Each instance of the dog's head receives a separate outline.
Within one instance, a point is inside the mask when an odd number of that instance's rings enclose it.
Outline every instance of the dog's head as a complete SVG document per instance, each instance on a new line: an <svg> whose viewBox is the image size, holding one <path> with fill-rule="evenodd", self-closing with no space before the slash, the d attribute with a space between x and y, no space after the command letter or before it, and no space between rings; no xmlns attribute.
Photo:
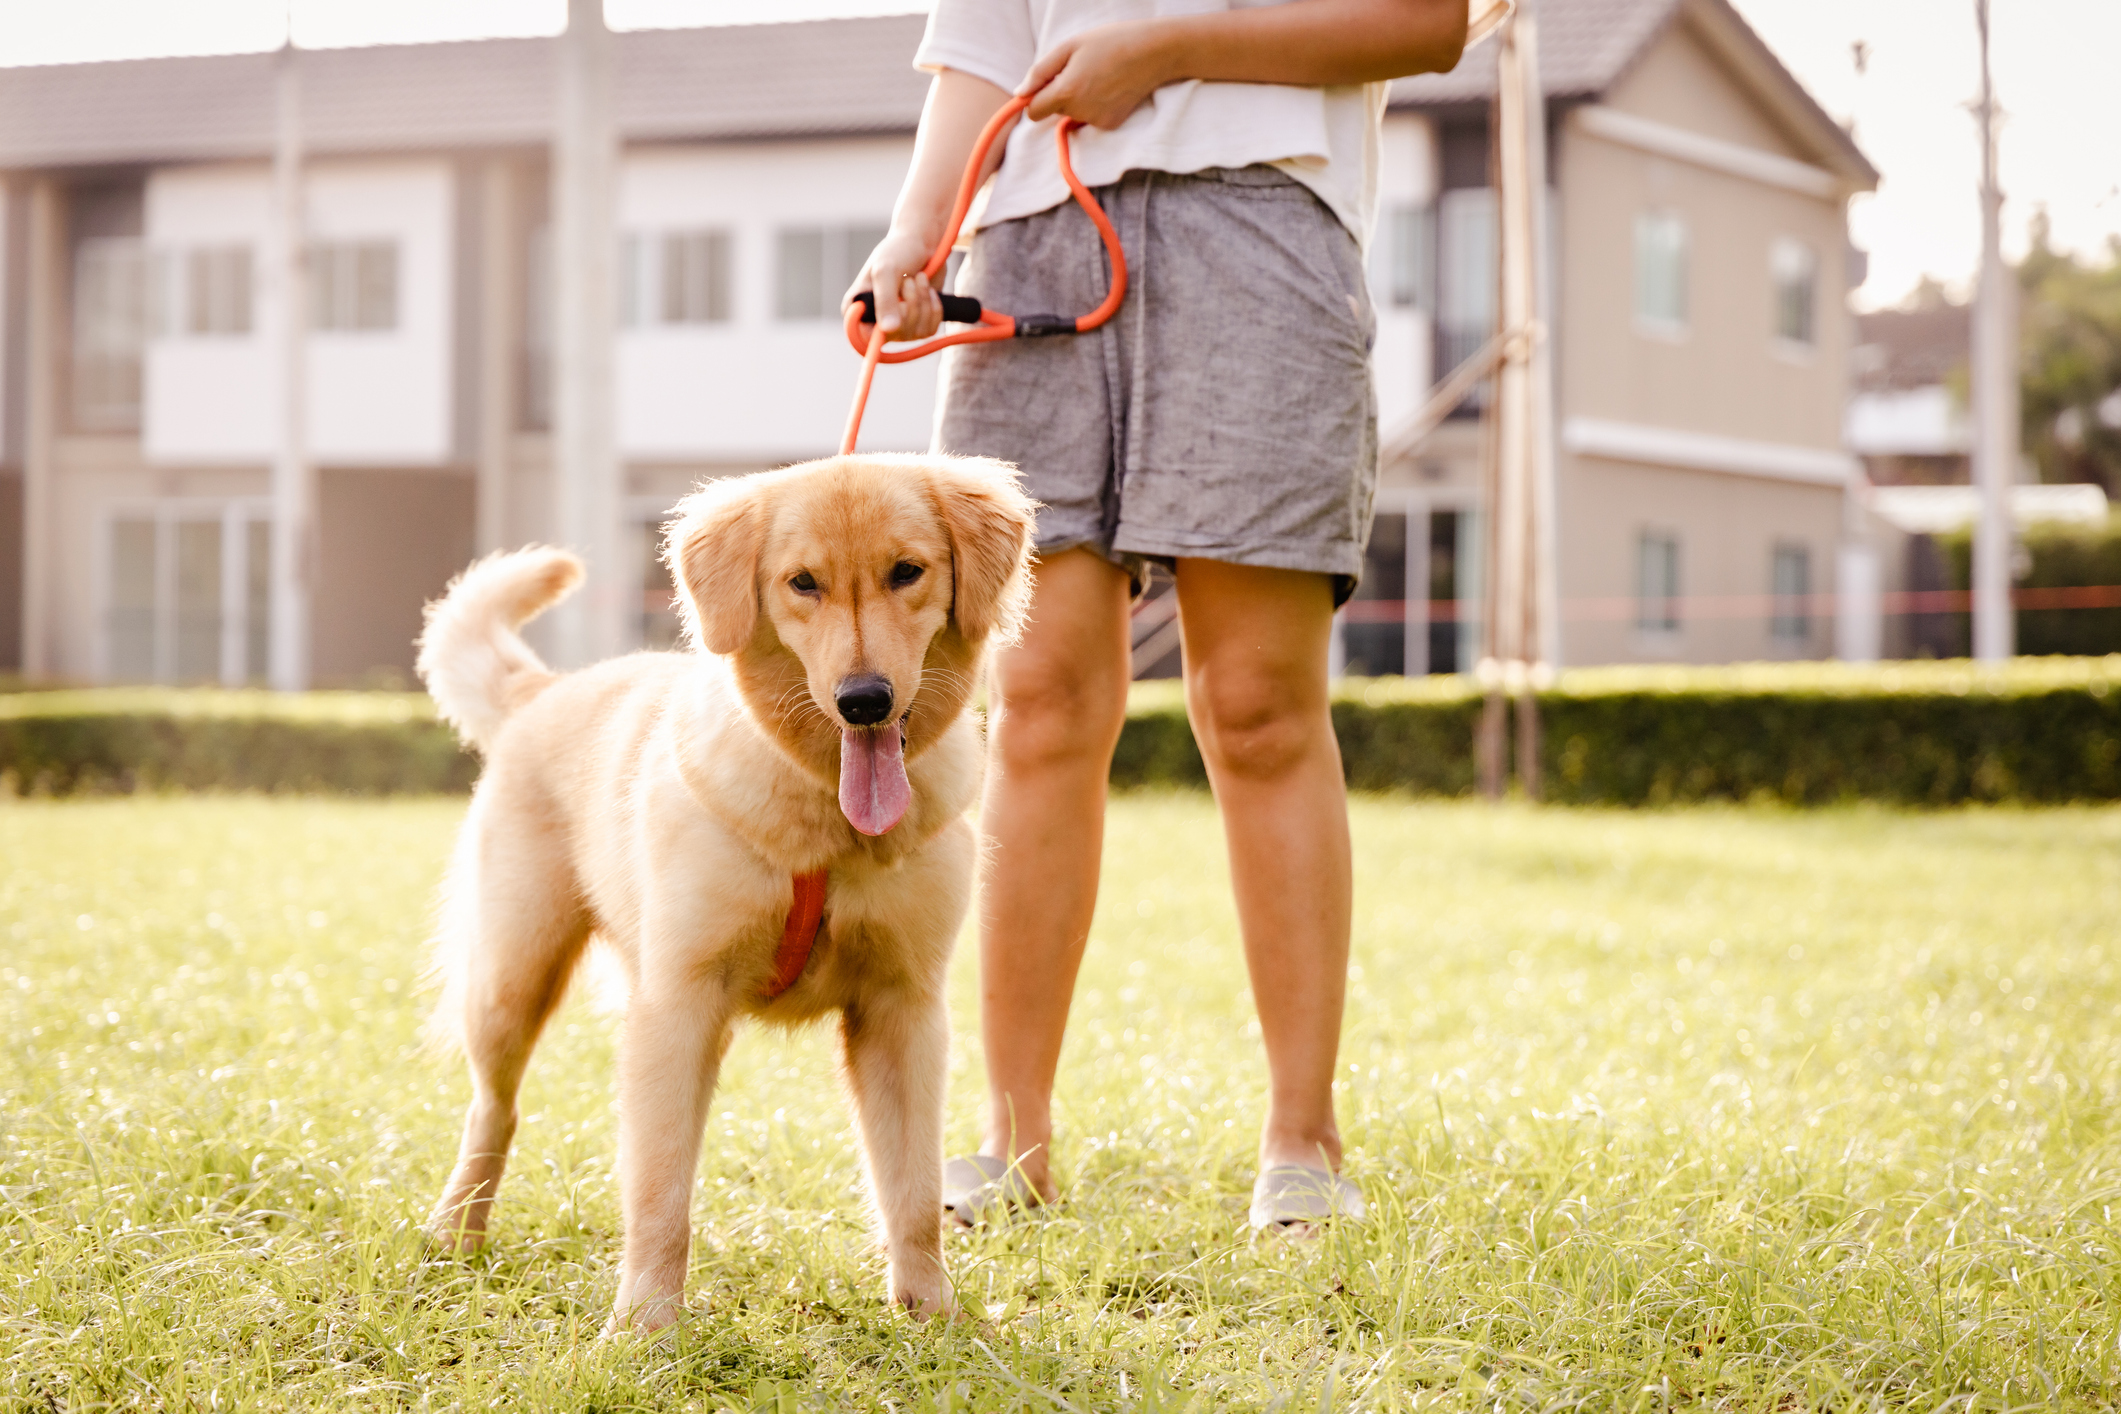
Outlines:
<svg viewBox="0 0 2121 1414"><path fill-rule="evenodd" d="M800 759L824 760L836 751L843 809L858 830L879 835L897 823L911 802L902 756L923 750L964 707L981 648L1018 633L1027 604L1034 505L1022 491L1013 468L992 460L935 456L846 456L710 484L680 504L665 547L692 639L701 649L731 657L748 707Z"/></svg>

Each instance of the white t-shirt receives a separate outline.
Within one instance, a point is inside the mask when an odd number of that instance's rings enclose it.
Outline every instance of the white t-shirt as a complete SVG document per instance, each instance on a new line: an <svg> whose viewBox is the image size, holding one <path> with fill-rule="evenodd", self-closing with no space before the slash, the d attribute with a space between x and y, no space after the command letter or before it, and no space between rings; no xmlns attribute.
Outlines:
<svg viewBox="0 0 2121 1414"><path fill-rule="evenodd" d="M1313 190L1365 246L1375 217L1379 140L1388 86L1384 83L1322 87L1187 80L1160 88L1117 129L1078 128L1071 139L1074 171L1090 188L1110 184L1132 169L1184 173L1209 168L1272 164ZM914 63L923 70L956 69L1014 92L1039 54L1074 34L1108 23L1259 8L1285 0L936 0ZM1045 210L1071 198L1054 152L1055 117L1036 124L1019 123L1008 139L1005 160L972 224L988 225Z"/></svg>

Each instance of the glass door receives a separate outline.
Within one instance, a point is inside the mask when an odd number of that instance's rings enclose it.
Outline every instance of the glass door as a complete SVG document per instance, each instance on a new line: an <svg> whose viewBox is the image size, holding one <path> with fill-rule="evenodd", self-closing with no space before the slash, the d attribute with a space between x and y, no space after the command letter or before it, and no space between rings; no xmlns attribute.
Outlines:
<svg viewBox="0 0 2121 1414"><path fill-rule="evenodd" d="M111 516L105 538L103 674L106 681L240 686L265 676L268 638L270 525L264 503L245 501L179 501L123 509Z"/></svg>

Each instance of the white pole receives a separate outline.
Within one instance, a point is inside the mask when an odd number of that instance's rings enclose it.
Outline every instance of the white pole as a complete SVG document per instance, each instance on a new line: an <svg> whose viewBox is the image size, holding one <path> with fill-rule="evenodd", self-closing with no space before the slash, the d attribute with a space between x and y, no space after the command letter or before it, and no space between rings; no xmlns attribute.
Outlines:
<svg viewBox="0 0 2121 1414"><path fill-rule="evenodd" d="M1999 247L2001 194L1997 178L1994 99L1989 62L1989 0L1974 0L1981 50L1982 254L1975 309L1972 372L1975 436L1973 475L1980 502L1972 555L1973 653L1976 660L1991 663L2006 661L2014 653L2014 625L2010 594L2013 535L2009 499L2018 451L2016 299Z"/></svg>
<svg viewBox="0 0 2121 1414"><path fill-rule="evenodd" d="M569 24L561 43L554 167L555 388L553 434L557 523L554 537L583 555L589 573L583 590L560 605L555 617L555 655L564 667L578 668L623 650L624 605L620 531L621 495L615 429L615 285L618 140L614 118L612 41L603 16L603 0L568 0Z"/></svg>
<svg viewBox="0 0 2121 1414"><path fill-rule="evenodd" d="M1520 53L1522 99L1525 111L1524 144L1530 294L1528 302L1539 333L1529 352L1527 396L1530 534L1526 656L1531 660L1535 685L1563 664L1558 596L1557 510L1554 366L1552 357L1555 298L1551 277L1554 271L1547 195L1546 115L1538 56L1536 22L1526 13L1515 22L1515 41Z"/></svg>
<svg viewBox="0 0 2121 1414"><path fill-rule="evenodd" d="M266 284L278 339L280 420L271 477L272 509L267 679L275 690L304 691L311 681L311 577L315 563L314 486L306 448L306 395L307 271L299 59L291 37L280 51L277 68L273 240Z"/></svg>

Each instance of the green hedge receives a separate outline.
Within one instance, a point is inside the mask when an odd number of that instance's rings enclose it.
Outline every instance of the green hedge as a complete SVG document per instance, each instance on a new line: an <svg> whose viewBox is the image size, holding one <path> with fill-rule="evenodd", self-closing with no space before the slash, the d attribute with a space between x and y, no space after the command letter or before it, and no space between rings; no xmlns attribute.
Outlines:
<svg viewBox="0 0 2121 1414"><path fill-rule="evenodd" d="M1719 799L1768 799L1803 805L1855 799L1938 805L1974 800L2044 802L2121 799L2121 656L2098 659L2023 659L2000 671L1964 663L1750 665L1730 668L1578 670L1540 696L1546 797L1556 802L1629 805ZM1471 746L1481 704L1475 688L1463 678L1347 682L1332 707L1351 786L1463 796L1476 788ZM1199 784L1206 777L1176 689L1159 683L1138 689L1113 772L1120 784Z"/></svg>
<svg viewBox="0 0 2121 1414"><path fill-rule="evenodd" d="M124 689L0 695L0 788L13 793L60 794L145 790L328 791L367 795L469 791L478 762L460 750L452 732L437 720L425 695L404 693L314 693L291 698L262 692Z"/></svg>
<svg viewBox="0 0 2121 1414"><path fill-rule="evenodd" d="M2019 530L2019 543L2024 552L2024 573L2013 580L2016 588L2039 589L2121 585L2121 513L2114 513L2102 524L2036 523ZM2018 609L2015 614L2016 651L2028 655L2091 655L2121 653L2121 607L2078 607L2058 609ZM1951 587L1962 590L1969 588L1971 568L1971 531L1961 531L1940 539ZM1964 651L1970 641L1970 615L1960 613L1949 616L1957 651Z"/></svg>
<svg viewBox="0 0 2121 1414"><path fill-rule="evenodd" d="M1717 799L1769 799L1801 805L1855 799L1933 805L1975 800L2042 802L2121 799L2121 658L2024 659L1997 671L1953 661L1857 667L1832 664L1573 671L1541 696L1547 798L1560 802L1633 805ZM324 790L368 794L467 791L478 770L419 694L318 693L299 697L207 691L121 690L0 695L0 790L51 794L140 789ZM1465 678L1349 680L1338 691L1332 710L1351 786L1461 796L1474 790L1472 742L1481 700ZM1176 684L1138 684L1111 774L1116 785L1202 785L1206 778Z"/></svg>

